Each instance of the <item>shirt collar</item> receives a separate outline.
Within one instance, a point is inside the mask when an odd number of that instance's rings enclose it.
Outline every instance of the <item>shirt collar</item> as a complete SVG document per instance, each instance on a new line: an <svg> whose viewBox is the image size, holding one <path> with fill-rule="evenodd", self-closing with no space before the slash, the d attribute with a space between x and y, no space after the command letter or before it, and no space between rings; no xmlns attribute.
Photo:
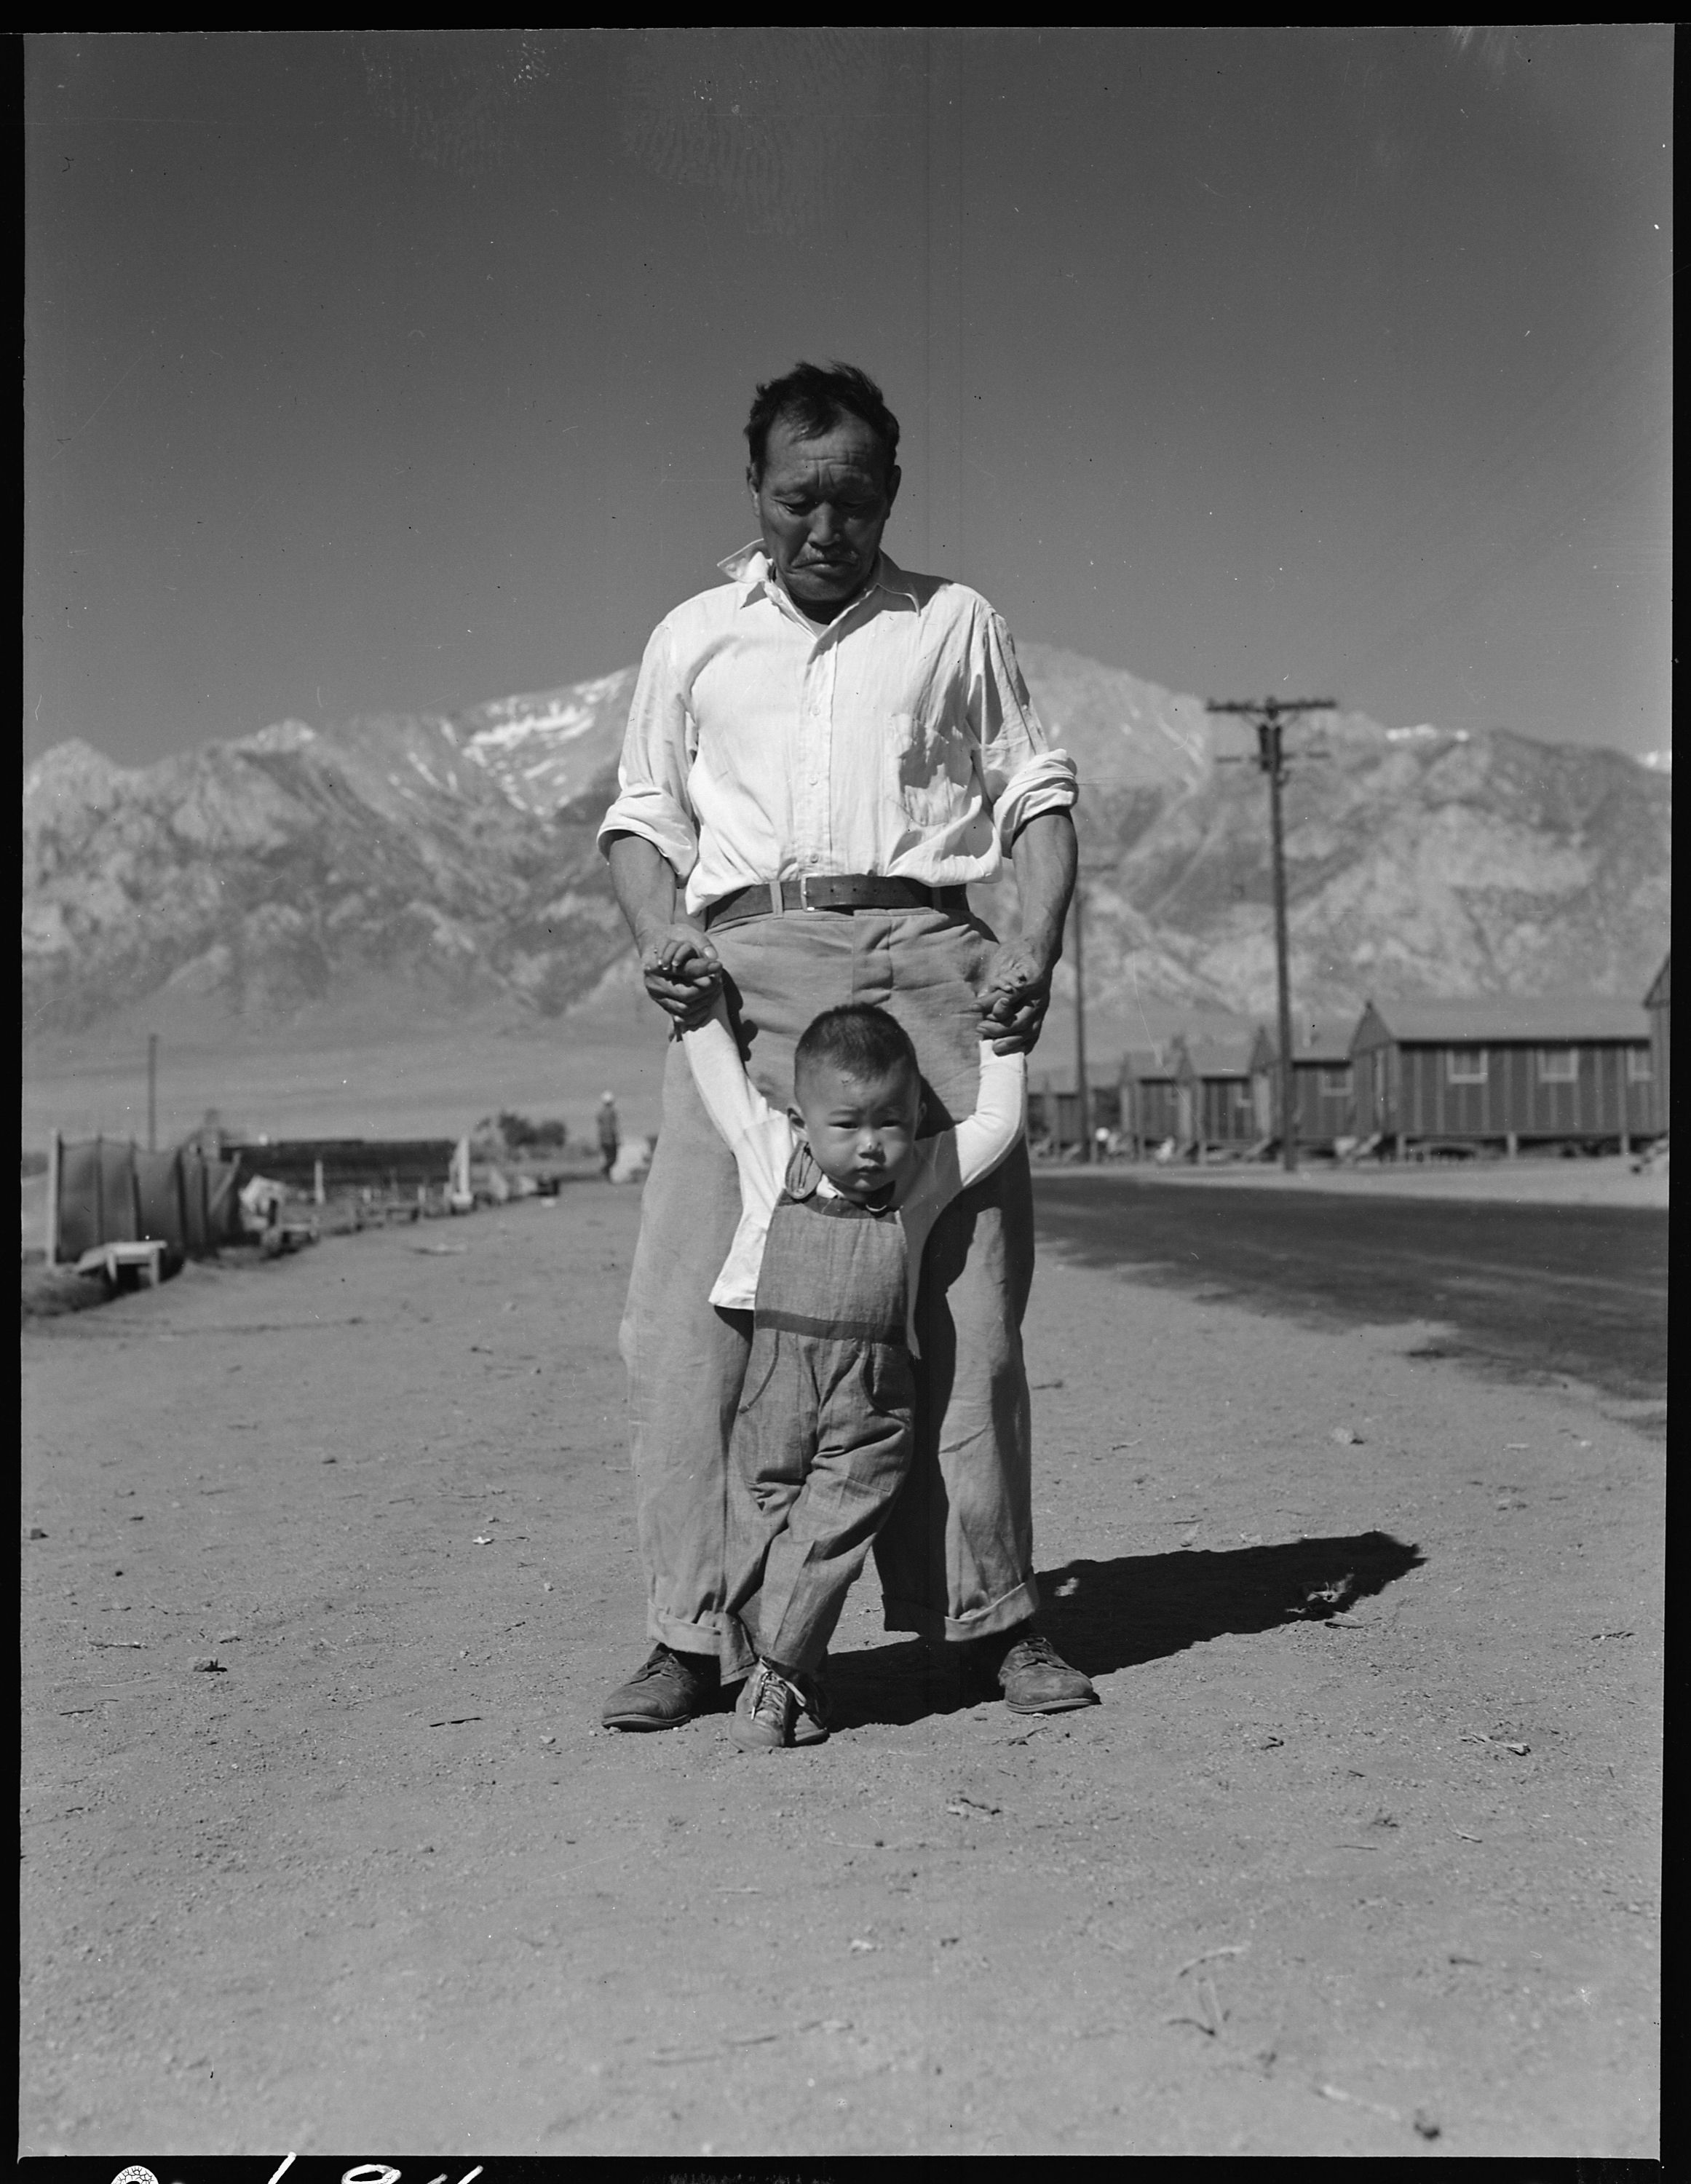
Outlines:
<svg viewBox="0 0 1691 2184"><path fill-rule="evenodd" d="M768 577L768 562L759 538L748 542L720 560L717 566L723 576L748 593Z"/></svg>
<svg viewBox="0 0 1691 2184"><path fill-rule="evenodd" d="M740 588L743 604L755 597L759 590L773 588L770 564L760 539L752 539L716 565L725 577ZM907 599L913 606L921 606L913 581L883 549L879 553L875 573L859 599L865 598L870 591L878 588Z"/></svg>

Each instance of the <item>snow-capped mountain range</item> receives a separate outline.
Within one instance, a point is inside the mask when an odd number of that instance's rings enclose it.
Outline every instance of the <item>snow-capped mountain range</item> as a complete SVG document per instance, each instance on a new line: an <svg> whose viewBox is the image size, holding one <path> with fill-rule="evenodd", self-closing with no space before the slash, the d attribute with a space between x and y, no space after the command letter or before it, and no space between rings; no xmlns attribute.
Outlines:
<svg viewBox="0 0 1691 2184"><path fill-rule="evenodd" d="M592 835L609 795L636 671L448 713L368 717L332 729L291 722L131 771L75 739L47 752L25 779L24 939L26 1028L65 1033L144 1011L149 1022L284 1027L329 1020L393 1028L431 1013L483 1006L556 1015L587 994L624 952L626 939ZM1640 995L1667 944L1671 761L1508 734L1385 726L1340 713L1298 730L1287 807L1293 980L1301 1008L1343 1011L1371 994L1462 995L1586 990ZM1238 724L1208 716L1200 701L1071 653L1026 644L1020 655L1041 715L1082 769L1089 992L1262 1014L1272 1010L1273 981L1265 788L1249 740Z"/></svg>

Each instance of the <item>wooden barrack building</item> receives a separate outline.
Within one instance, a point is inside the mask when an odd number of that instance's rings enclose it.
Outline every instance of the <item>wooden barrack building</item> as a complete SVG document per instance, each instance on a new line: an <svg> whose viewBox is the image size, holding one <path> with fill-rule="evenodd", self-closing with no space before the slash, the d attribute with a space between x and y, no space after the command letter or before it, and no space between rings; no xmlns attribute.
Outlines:
<svg viewBox="0 0 1691 2184"><path fill-rule="evenodd" d="M1177 1138L1182 1146L1191 1144L1200 1152L1241 1153L1265 1145L1273 1136L1273 1046L1260 1027L1239 1034L1182 1038L1176 1042L1176 1075L1178 1109Z"/></svg>
<svg viewBox="0 0 1691 2184"><path fill-rule="evenodd" d="M1653 1117L1655 1134L1661 1136L1668 1134L1670 1119L1670 1056L1671 1052L1670 987L1671 952L1665 959L1643 1002L1649 1018L1652 1067Z"/></svg>
<svg viewBox="0 0 1691 2184"><path fill-rule="evenodd" d="M1080 1144L1082 1133L1076 1073L1071 1063L1067 1069L1043 1071L1030 1083L1028 1099L1028 1136L1032 1144L1048 1143L1050 1150L1058 1154ZM1090 1092L1091 1127L1115 1132L1121 1128L1122 1098L1119 1063L1101 1060L1088 1062L1087 1073Z"/></svg>
<svg viewBox="0 0 1691 2184"><path fill-rule="evenodd" d="M1515 1147L1533 1142L1616 1143L1621 1150L1657 1134L1649 1019L1638 1005L1595 996L1577 1000L1377 1002L1366 1006L1351 1042L1357 1132L1399 1154L1440 1144Z"/></svg>
<svg viewBox="0 0 1691 2184"><path fill-rule="evenodd" d="M1331 1152L1338 1139L1357 1135L1354 1087L1349 1047L1356 1024L1354 1018L1306 1018L1295 1028L1293 1056L1294 1140L1298 1146ZM1274 1082L1275 1129L1279 1130L1279 1076L1277 1069Z"/></svg>
<svg viewBox="0 0 1691 2184"><path fill-rule="evenodd" d="M1180 1143L1178 1100L1174 1048L1171 1045L1127 1049L1120 1063L1120 1101L1122 1134L1134 1156L1147 1156L1170 1139Z"/></svg>

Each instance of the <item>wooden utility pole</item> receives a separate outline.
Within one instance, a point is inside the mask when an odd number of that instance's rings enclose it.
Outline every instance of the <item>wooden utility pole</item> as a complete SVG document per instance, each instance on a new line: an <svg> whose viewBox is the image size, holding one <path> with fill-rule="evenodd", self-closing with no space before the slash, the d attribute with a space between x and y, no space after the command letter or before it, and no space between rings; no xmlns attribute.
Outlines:
<svg viewBox="0 0 1691 2184"><path fill-rule="evenodd" d="M1076 1110L1083 1162L1091 1162L1094 1156L1091 1123L1091 1106L1087 1069L1082 905L1084 891L1083 877L1077 872L1072 902L1076 991L1076 1012L1075 1022L1077 1102Z"/></svg>
<svg viewBox="0 0 1691 2184"><path fill-rule="evenodd" d="M1076 1059L1078 1126L1082 1145L1082 1158L1089 1163L1098 1159L1093 1125L1093 1109L1087 1068L1085 976L1083 944L1084 902L1087 877L1104 874L1113 869L1107 850L1098 850L1089 860L1083 850L1077 859L1075 883L1071 901L1076 995Z"/></svg>
<svg viewBox="0 0 1691 2184"><path fill-rule="evenodd" d="M62 1158L62 1142L59 1131L54 1128L49 1137L46 1222L46 1262L50 1268L58 1263L59 1204Z"/></svg>
<svg viewBox="0 0 1691 2184"><path fill-rule="evenodd" d="M156 1099L159 1037L155 1032L147 1035L147 1147L150 1152L157 1150L157 1117Z"/></svg>
<svg viewBox="0 0 1691 2184"><path fill-rule="evenodd" d="M1278 1022L1280 1120L1282 1165L1288 1173L1296 1171L1296 1109L1289 978L1282 793L1286 777L1282 733L1287 719L1336 710L1336 701L1329 699L1284 700L1271 695L1261 701L1210 701L1205 705L1208 714L1243 716L1256 727L1259 741L1258 762L1269 783Z"/></svg>

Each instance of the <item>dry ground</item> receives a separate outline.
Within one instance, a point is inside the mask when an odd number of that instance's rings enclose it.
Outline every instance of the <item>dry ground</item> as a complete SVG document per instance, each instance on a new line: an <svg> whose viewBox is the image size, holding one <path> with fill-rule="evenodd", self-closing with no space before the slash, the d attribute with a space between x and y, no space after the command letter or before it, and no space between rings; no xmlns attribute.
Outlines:
<svg viewBox="0 0 1691 2184"><path fill-rule="evenodd" d="M1099 1709L1045 1722L949 1706L917 1648L881 1634L868 1583L848 1609L839 1668L847 1726L814 1752L741 1756L717 1718L648 1739L599 1731L599 1699L643 1652L614 1342L639 1196L588 1183L502 1214L346 1239L275 1263L211 1270L25 1332L22 2147L26 2150L476 2150L670 2154L1055 2152L1649 2155L1656 2149L1662 1448L1566 1392L1490 1384L1415 1351L1413 1329L1330 1334L1044 1257L1031 1316L1040 1555L1054 1635L1099 1680ZM1310 1594L1349 1574L1354 1600L1331 1621Z"/></svg>

